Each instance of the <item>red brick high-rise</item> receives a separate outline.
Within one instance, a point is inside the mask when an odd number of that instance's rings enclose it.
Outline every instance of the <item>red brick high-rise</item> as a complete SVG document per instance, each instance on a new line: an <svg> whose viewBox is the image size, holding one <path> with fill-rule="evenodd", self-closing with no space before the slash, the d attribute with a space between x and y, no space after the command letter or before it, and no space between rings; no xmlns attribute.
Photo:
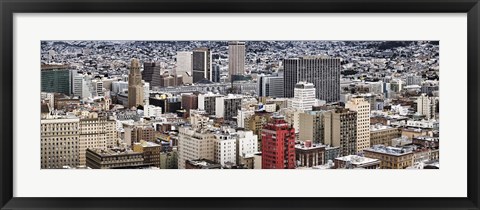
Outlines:
<svg viewBox="0 0 480 210"><path fill-rule="evenodd" d="M285 121L283 117L274 116L264 127L262 131L262 169L295 169L295 132L294 128Z"/></svg>

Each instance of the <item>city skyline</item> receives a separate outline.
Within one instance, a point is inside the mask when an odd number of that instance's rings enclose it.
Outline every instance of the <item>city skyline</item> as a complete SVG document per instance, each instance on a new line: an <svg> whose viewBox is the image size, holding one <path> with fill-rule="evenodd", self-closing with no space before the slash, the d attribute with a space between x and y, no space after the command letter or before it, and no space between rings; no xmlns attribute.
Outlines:
<svg viewBox="0 0 480 210"><path fill-rule="evenodd" d="M122 168L129 169L330 169L406 169L439 168L439 41L263 41L230 40L226 41L41 41L42 100L41 169L75 168L96 169Z"/></svg>

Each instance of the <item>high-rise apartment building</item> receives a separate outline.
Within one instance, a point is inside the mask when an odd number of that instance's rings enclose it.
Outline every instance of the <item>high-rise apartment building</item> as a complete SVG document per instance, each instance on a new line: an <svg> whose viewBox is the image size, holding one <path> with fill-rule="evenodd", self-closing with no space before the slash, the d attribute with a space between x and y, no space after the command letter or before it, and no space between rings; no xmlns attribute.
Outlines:
<svg viewBox="0 0 480 210"><path fill-rule="evenodd" d="M65 166L74 167L78 166L80 162L79 159L79 118L61 118L59 119L49 119L41 120L41 169L60 169Z"/></svg>
<svg viewBox="0 0 480 210"><path fill-rule="evenodd" d="M295 130L289 125L285 121L282 117L274 116L271 121L267 123L265 127L262 130L262 169L295 169Z"/></svg>
<svg viewBox="0 0 480 210"><path fill-rule="evenodd" d="M231 80L233 75L244 75L245 73L245 42L237 41L231 41L229 42L228 43L228 48L229 50L228 55L229 61L228 59L229 65L229 77Z"/></svg>
<svg viewBox="0 0 480 210"><path fill-rule="evenodd" d="M228 94L227 96L217 97L216 100L216 108L215 112L217 117L222 118L228 121L233 120L233 117L236 117L238 112L241 108L243 96L242 95L238 95Z"/></svg>
<svg viewBox="0 0 480 210"><path fill-rule="evenodd" d="M208 48L197 48L193 50L192 59L192 69L193 83L196 83L202 80L206 79L211 81L212 79L212 53L210 49Z"/></svg>
<svg viewBox="0 0 480 210"><path fill-rule="evenodd" d="M416 101L417 105L417 113L421 115L425 115L426 118L429 119L433 117L435 117L436 106L436 102L434 98L432 97L430 97L423 93L418 97Z"/></svg>
<svg viewBox="0 0 480 210"><path fill-rule="evenodd" d="M205 110L207 114L212 115L216 115L216 98L218 97L222 97L224 96L220 94L216 94L209 92L205 94L199 94L198 97L198 108L202 110Z"/></svg>
<svg viewBox="0 0 480 210"><path fill-rule="evenodd" d="M129 76L128 97L128 106L129 108L134 107L141 105L143 106L143 102L144 92L142 82L142 76L140 70L140 65L138 60L136 59L132 59L131 63Z"/></svg>
<svg viewBox="0 0 480 210"><path fill-rule="evenodd" d="M333 58L314 56L307 56L305 57L284 59L283 63L284 67L284 89L285 97L290 98L294 97L294 87L298 82L303 81L313 83L316 89L315 98L329 102L336 102L340 100L340 58Z"/></svg>
<svg viewBox="0 0 480 210"><path fill-rule="evenodd" d="M325 144L340 148L340 155L345 156L353 154L356 154L357 150L356 148L357 134L356 135L357 129L357 112L342 108L335 108L337 109L325 113L324 120L325 118Z"/></svg>
<svg viewBox="0 0 480 210"><path fill-rule="evenodd" d="M315 144L325 144L324 133L324 114L329 111L318 110L320 111L307 111L304 113L300 113L299 116L299 140L301 141L305 141L310 140Z"/></svg>
<svg viewBox="0 0 480 210"><path fill-rule="evenodd" d="M349 109L353 111L357 112L357 125L356 127L357 131L356 136L357 134L356 146L357 154L365 149L370 147L370 105L368 101L361 97L355 97L357 98L352 98L345 104L345 108Z"/></svg>

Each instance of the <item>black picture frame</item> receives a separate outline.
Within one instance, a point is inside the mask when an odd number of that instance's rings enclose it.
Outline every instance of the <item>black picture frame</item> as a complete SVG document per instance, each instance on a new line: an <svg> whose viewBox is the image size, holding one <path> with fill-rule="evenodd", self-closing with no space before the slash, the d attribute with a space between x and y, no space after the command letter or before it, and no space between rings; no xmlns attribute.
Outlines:
<svg viewBox="0 0 480 210"><path fill-rule="evenodd" d="M233 0L229 1L213 0L102 0L95 1L89 0L81 1L77 0L0 0L1 14L1 54L0 58L1 68L1 88L0 93L1 105L0 114L1 122L0 135L1 139L0 150L1 159L0 170L0 205L1 209L162 209L350 209L463 209L479 209L479 147L478 140L480 136L478 127L479 115L479 55L479 20L480 6L478 0L327 0ZM268 194L261 198L23 198L13 197L13 138L13 112L14 106L13 99L13 15L16 13L157 13L200 13L204 12L221 13L256 13L260 12L273 13L277 12L314 13L468 13L468 105L468 196L464 198L325 198L268 198Z"/></svg>

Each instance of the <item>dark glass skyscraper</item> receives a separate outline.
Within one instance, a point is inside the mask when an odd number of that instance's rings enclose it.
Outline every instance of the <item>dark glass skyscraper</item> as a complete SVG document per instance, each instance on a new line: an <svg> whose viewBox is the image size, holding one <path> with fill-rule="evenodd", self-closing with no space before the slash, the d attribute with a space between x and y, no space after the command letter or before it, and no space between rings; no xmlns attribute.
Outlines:
<svg viewBox="0 0 480 210"><path fill-rule="evenodd" d="M285 97L290 98L294 97L294 87L298 82L305 81L314 84L316 91L316 99L325 100L327 103L332 102L336 102L340 100L340 73L341 67L339 58L334 58L315 56L309 56L307 57L284 59L284 91Z"/></svg>
<svg viewBox="0 0 480 210"><path fill-rule="evenodd" d="M192 64L193 78L193 83L195 83L205 79L212 81L212 63L211 50L207 48L197 48L193 50Z"/></svg>

